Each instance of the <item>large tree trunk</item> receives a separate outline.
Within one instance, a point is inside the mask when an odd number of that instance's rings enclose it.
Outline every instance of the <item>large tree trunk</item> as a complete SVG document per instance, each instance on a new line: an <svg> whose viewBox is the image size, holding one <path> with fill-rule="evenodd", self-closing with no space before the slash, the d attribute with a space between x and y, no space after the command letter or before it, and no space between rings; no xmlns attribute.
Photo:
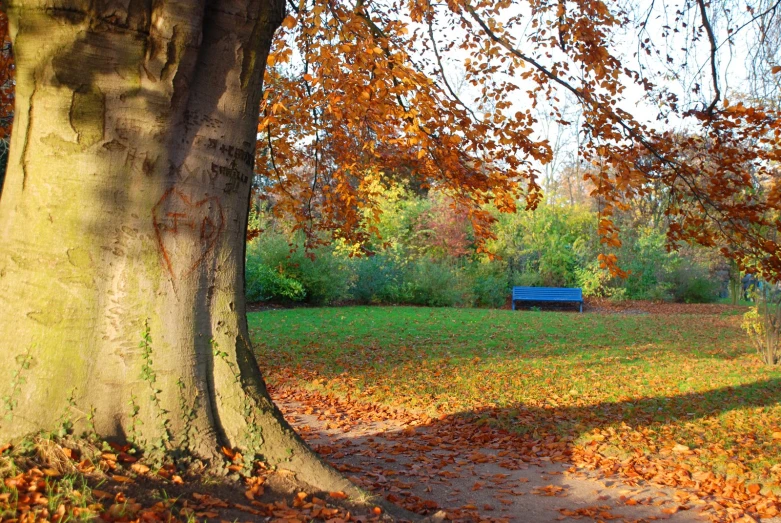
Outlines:
<svg viewBox="0 0 781 523"><path fill-rule="evenodd" d="M0 442L70 422L104 437L130 441L147 450L186 449L196 456L213 457L221 445L261 454L268 461L299 473L299 478L320 487L352 489L346 481L318 461L283 420L267 394L250 347L243 294L244 243L262 77L272 35L285 13L283 0L154 1L16 0L7 5L17 65L16 121L0 211Z"/></svg>

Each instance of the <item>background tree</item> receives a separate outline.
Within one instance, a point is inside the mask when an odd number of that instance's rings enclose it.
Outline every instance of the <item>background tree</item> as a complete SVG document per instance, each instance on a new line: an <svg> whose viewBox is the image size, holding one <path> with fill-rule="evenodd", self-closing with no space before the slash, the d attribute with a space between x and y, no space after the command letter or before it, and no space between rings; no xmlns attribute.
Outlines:
<svg viewBox="0 0 781 523"><path fill-rule="evenodd" d="M0 194L2 194L2 189L8 158L11 129L13 118L14 87L13 72L14 65L10 39L8 37L8 20L5 13L0 12L0 33L3 37L0 49Z"/></svg>
<svg viewBox="0 0 781 523"><path fill-rule="evenodd" d="M612 216L622 200L647 196L649 178L675 188L685 205L671 206L671 239L726 244L725 252L743 264L753 260L770 275L780 274L781 255L767 235L781 226L770 217L779 206L772 163L778 160L778 119L773 110L723 103L715 67L711 102L686 108L624 60L621 28L633 23L629 11L594 0L525 3L459 0L440 5L421 0L398 2L290 2L286 19L282 0L207 0L188 2L86 4L72 0L13 0L6 3L16 62L16 118L7 179L0 205L0 333L0 396L4 412L0 440L73 422L79 430L89 425L102 437L129 440L148 452L186 451L198 457L213 458L222 444L288 468L319 487L353 489L310 454L281 418L266 393L249 345L245 313L243 267L250 183L258 133L263 137L256 164L269 194L290 211L311 241L322 241L320 231L332 231L337 238L362 243L370 237L359 225L376 200L369 172L413 173L422 188L438 187L464 212L478 241L490 236L491 211L514 211L519 201L531 209L540 201L539 168L552 157L548 140L535 134L534 104L548 103L556 118L567 120L555 107L560 94L567 91L580 105L581 158L597 167L589 177L603 203L598 228L607 247L621 245ZM656 95L666 109L699 126L719 162L690 164L681 154L676 134L657 131L622 108L627 84ZM464 53L465 81L477 90L473 102L462 99L443 73L443 52ZM699 1L685 9L699 16L696 30L710 46L713 63L718 47L706 4ZM749 191L753 179L767 179L768 191ZM601 263L618 272L615 254L605 253ZM291 66L269 71L262 90L266 62ZM639 49L652 54L655 48L641 34ZM652 169L640 160L650 154L657 160ZM746 138L756 145L745 151Z"/></svg>

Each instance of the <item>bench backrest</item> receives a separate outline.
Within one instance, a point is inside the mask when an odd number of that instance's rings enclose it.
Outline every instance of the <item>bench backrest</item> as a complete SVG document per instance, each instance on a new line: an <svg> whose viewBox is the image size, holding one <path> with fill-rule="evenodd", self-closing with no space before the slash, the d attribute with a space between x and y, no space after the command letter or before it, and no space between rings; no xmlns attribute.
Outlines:
<svg viewBox="0 0 781 523"><path fill-rule="evenodd" d="M512 288L512 300L524 300L533 301L537 300L544 301L556 301L579 302L583 301L581 288L567 288L545 287L529 287L517 286Z"/></svg>

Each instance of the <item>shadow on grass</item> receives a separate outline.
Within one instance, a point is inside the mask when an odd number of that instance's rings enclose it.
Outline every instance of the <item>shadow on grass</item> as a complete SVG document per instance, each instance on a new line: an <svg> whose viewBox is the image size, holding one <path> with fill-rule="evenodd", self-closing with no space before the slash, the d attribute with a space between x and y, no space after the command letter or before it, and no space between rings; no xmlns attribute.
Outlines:
<svg viewBox="0 0 781 523"><path fill-rule="evenodd" d="M650 397L580 406L554 406L538 407L521 404L482 409L456 415L471 420L495 420L500 426L512 428L525 432L539 428L558 432L570 428L582 433L622 422L634 428L663 425L717 416L738 409L751 409L776 406L781 402L781 379L774 378L741 385L663 397Z"/></svg>
<svg viewBox="0 0 781 523"><path fill-rule="evenodd" d="M486 429L500 429L528 440L537 440L553 437L571 441L596 429L603 429L622 423L633 429L668 426L709 417L715 417L739 409L748 409L747 416L757 415L757 423L746 422L746 430L753 432L761 429L760 414L751 411L758 408L772 407L781 403L781 379L769 379L739 386L721 388L666 397L642 398L580 406L551 406L539 407L520 403L509 405L485 407L443 416L439 419L431 419L422 429L438 431L444 429L443 435L457 426L470 426L475 431ZM364 407L349 400L340 400L329 397L325 402L330 402L333 413L342 410L339 405L345 406L347 420L361 412ZM351 422L359 424L365 421L359 417ZM765 423L771 423L774 419L764 416ZM313 397L325 398L315 393ZM368 408L376 411L376 405Z"/></svg>
<svg viewBox="0 0 781 523"><path fill-rule="evenodd" d="M304 435L324 457L361 486L382 494L395 503L421 514L430 515L441 509L448 510L457 519L477 521L487 515L515 518L519 521L550 522L560 520L560 514L570 513L595 506L609 506L601 511L615 511L627 516L671 518L661 509L683 505L668 492L663 503L627 505L626 499L636 495L638 500L650 495L642 485L631 492L626 490L596 490L604 487L590 479L564 476L562 472L572 458L574 437L592 430L623 422L633 428L712 416L743 408L771 407L781 401L781 379L771 379L736 387L726 387L702 392L576 407L540 408L523 405L477 409L445 416L416 426L405 425L406 419L389 412L386 418L371 415L383 410L372 406L364 410L351 401L307 395L306 405L316 409L301 408L291 417ZM642 478L653 480L664 475L661 468L654 466L640 471ZM672 517L672 521L694 521L694 511L685 511ZM719 500L716 491L700 495ZM677 456L665 466L676 467ZM742 501L736 498L726 504L733 506ZM633 479L639 479L637 472L632 467ZM368 418L361 418L361 412L369 412ZM676 487L687 487L683 479ZM521 434L514 434L512 429L520 429Z"/></svg>

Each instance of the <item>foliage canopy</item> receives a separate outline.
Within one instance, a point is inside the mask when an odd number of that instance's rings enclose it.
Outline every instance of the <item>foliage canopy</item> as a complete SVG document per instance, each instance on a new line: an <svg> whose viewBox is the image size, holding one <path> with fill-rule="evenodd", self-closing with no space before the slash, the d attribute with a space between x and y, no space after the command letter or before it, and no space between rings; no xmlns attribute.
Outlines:
<svg viewBox="0 0 781 523"><path fill-rule="evenodd" d="M540 109L562 126L578 126L580 158L591 166L586 172L601 203L599 229L604 248L599 261L615 273L622 273L614 253L621 241L612 216L633 199L662 198L671 247L684 240L721 248L726 256L771 278L781 270L781 258L775 243L779 202L777 177L779 118L766 98L729 103L721 89L720 55L739 37L752 41L776 15L777 2L752 2L747 19L717 15L734 7L730 2L688 2L678 7L666 2L662 11L671 19L666 26L654 19L654 9L592 0L527 2L456 0L436 4L428 0L333 2L293 0L270 57L259 129L261 144L257 166L266 196L274 199L277 211L297 217L299 225L315 243L324 229L362 245L368 238L359 226L362 208L376 208L375 175L410 178L424 190L432 186L450 193L481 239L490 238L488 203L503 211L513 211L520 200L533 209L541 199L540 168L552 159L551 141L541 133ZM655 126L624 109L642 97L656 105L659 123ZM581 108L577 122L559 111L563 99L575 99ZM691 82L684 93L671 88L670 71L678 68L680 79ZM463 68L460 79L451 75L448 57L455 57ZM772 76L779 71L770 60L753 64ZM704 53L703 68L691 71L694 52ZM672 45L684 45L683 52L672 52Z"/></svg>
<svg viewBox="0 0 781 523"><path fill-rule="evenodd" d="M778 31L771 30L778 21L779 1L749 1L742 18L731 0L645 7L633 2L606 3L598 0L523 1L454 0L438 4L428 0L335 2L320 0L288 0L288 12L268 61L258 132L259 141L257 169L262 197L275 200L275 211L295 218L312 245L324 241L323 230L364 247L370 238L361 222L367 209L377 215L377 177L403 177L422 190L434 187L449 193L457 210L468 217L482 246L495 219L485 208L488 203L503 211L514 211L519 201L532 210L541 201L540 170L555 153L539 122L540 110L561 126L577 126L579 158L591 167L584 172L600 202L601 265L623 275L614 252L622 244L613 215L638 198L663 199L669 247L687 241L718 247L742 266L776 281L781 270L781 256L776 243L781 192L778 182L779 137L781 133L776 100L769 96L777 82ZM731 104L723 90L722 54L733 51L738 40L751 42L745 52L750 82L757 97L735 91L738 101ZM0 59L3 115L12 114L12 60L7 48ZM642 98L657 105L659 125L653 126L624 108ZM565 97L580 104L577 121L559 109ZM672 79L688 82L684 91L669 87ZM0 138L8 134L11 118L3 119ZM689 63L697 52L704 55L697 69ZM7 20L1 16L0 33L7 37ZM458 78L452 74L453 59L462 69ZM669 21L658 22L661 11Z"/></svg>

